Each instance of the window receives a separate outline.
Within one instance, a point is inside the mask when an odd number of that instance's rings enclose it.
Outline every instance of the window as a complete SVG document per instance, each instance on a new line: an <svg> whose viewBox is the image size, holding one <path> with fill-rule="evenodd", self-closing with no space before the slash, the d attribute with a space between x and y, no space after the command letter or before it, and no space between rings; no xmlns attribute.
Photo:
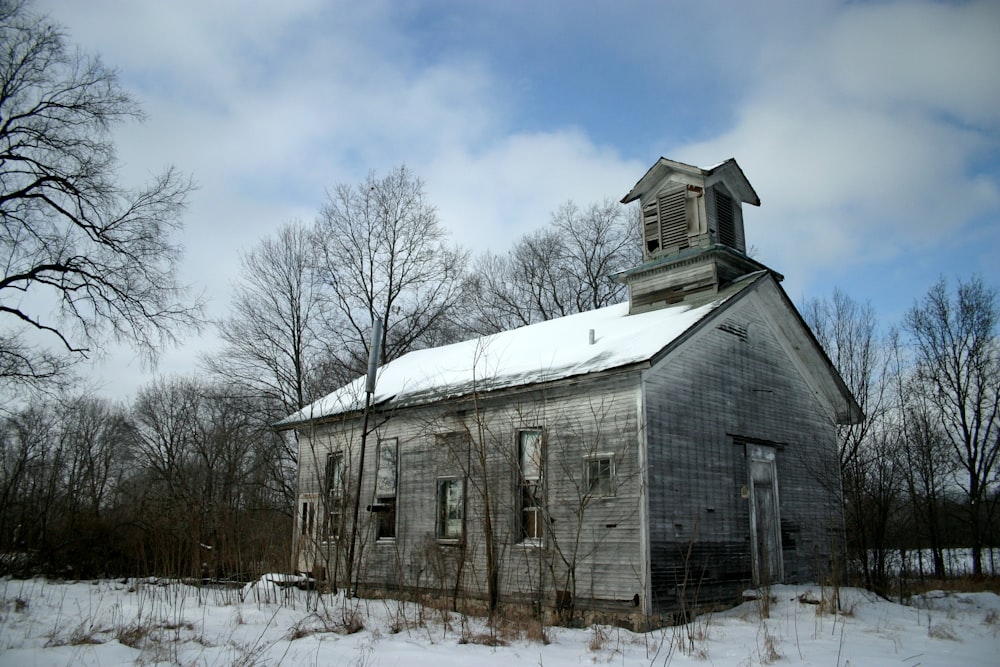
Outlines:
<svg viewBox="0 0 1000 667"><path fill-rule="evenodd" d="M301 524L301 536L312 536L314 528L315 516L315 502L303 501L300 518Z"/></svg>
<svg viewBox="0 0 1000 667"><path fill-rule="evenodd" d="M609 497L614 495L614 469L612 456L607 455L598 455L585 458L586 489L589 497Z"/></svg>
<svg viewBox="0 0 1000 667"><path fill-rule="evenodd" d="M520 431L518 444L519 456L520 498L520 537L522 542L539 541L543 536L543 459L542 434L541 430Z"/></svg>
<svg viewBox="0 0 1000 667"><path fill-rule="evenodd" d="M342 511L344 478L343 461L343 456L341 452L327 454L325 473L326 510L324 535L330 540L336 540L342 525Z"/></svg>
<svg viewBox="0 0 1000 667"><path fill-rule="evenodd" d="M453 479L439 479L437 483L437 520L436 535L438 540L461 540L463 533L464 511L464 480L452 478Z"/></svg>
<svg viewBox="0 0 1000 667"><path fill-rule="evenodd" d="M377 515L376 539L394 539L396 535L397 458L398 447L397 438L379 441L375 490L375 504L373 508Z"/></svg>

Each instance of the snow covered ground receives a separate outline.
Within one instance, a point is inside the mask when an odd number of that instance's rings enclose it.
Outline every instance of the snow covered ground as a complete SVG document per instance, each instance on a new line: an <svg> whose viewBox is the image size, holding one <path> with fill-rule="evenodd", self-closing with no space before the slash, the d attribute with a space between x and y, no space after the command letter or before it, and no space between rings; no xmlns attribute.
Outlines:
<svg viewBox="0 0 1000 667"><path fill-rule="evenodd" d="M488 667L515 664L555 666L590 664L641 665L787 665L876 667L993 666L1000 664L1000 597L992 593L930 593L913 599L909 606L891 603L860 589L841 589L841 614L829 613L830 590L804 586L773 586L767 619L761 619L764 601L751 601L728 611L700 617L690 624L641 634L606 626L577 629L546 627L543 634L529 623L514 624L491 632L481 620L394 601L347 600L282 587L265 579L240 591L200 588L153 580L103 581L71 583L0 579L0 665L77 665L170 664L193 665L347 665L368 666L416 665Z"/></svg>

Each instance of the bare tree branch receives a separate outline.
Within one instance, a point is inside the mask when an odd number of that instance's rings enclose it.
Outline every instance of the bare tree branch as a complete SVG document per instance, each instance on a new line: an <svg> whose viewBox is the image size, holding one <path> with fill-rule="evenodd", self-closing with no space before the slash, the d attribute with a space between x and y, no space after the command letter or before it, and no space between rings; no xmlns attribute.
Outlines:
<svg viewBox="0 0 1000 667"><path fill-rule="evenodd" d="M0 0L0 219L3 223L0 233L0 332L0 379L9 382L38 382L60 376L77 360L98 351L108 339L130 342L150 361L184 329L200 325L201 306L175 278L182 249L170 238L178 229L192 182L170 168L142 187L132 190L119 184L111 129L121 122L143 118L137 103L119 84L116 73L101 62L71 49L65 34L58 27L30 12L24 2ZM52 342L62 349L62 355L48 349Z"/></svg>

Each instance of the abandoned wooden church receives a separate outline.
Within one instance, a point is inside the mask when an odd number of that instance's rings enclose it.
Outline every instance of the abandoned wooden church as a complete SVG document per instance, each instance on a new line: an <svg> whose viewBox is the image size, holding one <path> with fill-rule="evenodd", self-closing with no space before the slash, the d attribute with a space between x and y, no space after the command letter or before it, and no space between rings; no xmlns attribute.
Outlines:
<svg viewBox="0 0 1000 667"><path fill-rule="evenodd" d="M707 170L661 158L621 201L640 203L644 229L644 263L614 277L628 285L629 302L457 344L410 353L380 368L371 395L363 377L281 421L278 428L296 429L299 443L298 500L294 558L298 568L356 588L360 594L425 595L448 605L523 604L538 610L585 611L622 616L647 627L689 605L735 601L743 589L761 583L819 581L833 574L844 538L835 425L859 421L860 407L779 284L782 277L746 255L742 204L759 205L758 197L734 159Z"/></svg>

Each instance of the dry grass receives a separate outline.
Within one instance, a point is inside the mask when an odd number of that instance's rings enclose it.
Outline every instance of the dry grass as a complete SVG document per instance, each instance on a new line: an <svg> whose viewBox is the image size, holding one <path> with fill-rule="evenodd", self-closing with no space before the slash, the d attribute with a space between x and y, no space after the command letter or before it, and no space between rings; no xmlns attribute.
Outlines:
<svg viewBox="0 0 1000 667"><path fill-rule="evenodd" d="M932 638L945 640L960 641L953 627L945 623L939 623L928 626L928 636Z"/></svg>
<svg viewBox="0 0 1000 667"><path fill-rule="evenodd" d="M772 664L781 659L783 655L778 649L778 640L769 631L765 625L761 643L759 647L760 660L762 664Z"/></svg>
<svg viewBox="0 0 1000 667"><path fill-rule="evenodd" d="M911 580L904 582L899 589L904 597L921 594L935 590L942 590L956 592L992 592L1000 595L1000 576L981 576L977 577L969 575L960 577L942 579L928 578L921 580Z"/></svg>
<svg viewBox="0 0 1000 667"><path fill-rule="evenodd" d="M594 625L592 628L592 632L590 640L588 644L588 649L593 652L597 652L603 650L609 638L606 628L604 626Z"/></svg>
<svg viewBox="0 0 1000 667"><path fill-rule="evenodd" d="M136 624L119 628L115 633L115 637L121 644L136 649L142 649L144 643L150 632L149 626Z"/></svg>
<svg viewBox="0 0 1000 667"><path fill-rule="evenodd" d="M465 629L459 637L458 644L474 644L494 647L503 646L507 646L508 642L494 633L486 632L473 633Z"/></svg>

